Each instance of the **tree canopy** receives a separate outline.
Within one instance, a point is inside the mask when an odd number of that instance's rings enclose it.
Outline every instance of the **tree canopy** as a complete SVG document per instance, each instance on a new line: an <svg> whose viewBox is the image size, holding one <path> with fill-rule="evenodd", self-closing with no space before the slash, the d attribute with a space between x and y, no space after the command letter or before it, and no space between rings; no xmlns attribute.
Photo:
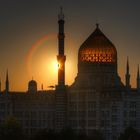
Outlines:
<svg viewBox="0 0 140 140"><path fill-rule="evenodd" d="M118 140L140 140L140 135L137 130L131 127L129 127L125 129L124 132L120 134L120 136Z"/></svg>
<svg viewBox="0 0 140 140"><path fill-rule="evenodd" d="M7 119L4 123L0 125L0 139L5 140L23 140L24 136L23 138L23 133L22 128L20 124L18 122L14 117L11 117Z"/></svg>

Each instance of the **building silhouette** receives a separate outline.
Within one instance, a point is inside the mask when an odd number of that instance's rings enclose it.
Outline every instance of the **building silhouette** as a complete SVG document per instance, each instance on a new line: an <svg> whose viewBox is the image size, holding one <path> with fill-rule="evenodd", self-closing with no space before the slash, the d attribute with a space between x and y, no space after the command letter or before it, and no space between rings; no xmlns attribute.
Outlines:
<svg viewBox="0 0 140 140"><path fill-rule="evenodd" d="M103 33L100 29L98 24L96 24L96 28L93 32L84 42L80 47L78 53L78 72L76 77L74 83L70 86L65 85L65 65L66 57L64 51L64 41L65 37L64 30L64 16L62 8L58 19L59 30L58 35L58 53L57 58L59 66L58 73L58 83L55 88L55 90L44 90L42 84L42 90L37 90L37 82L34 80L29 81L28 88L28 92L12 92L9 90L8 69L6 75L5 90L1 91L0 98L0 123L4 122L10 117L15 117L21 124L26 134L32 135L42 129L52 129L58 132L67 127L72 128L75 132L80 133L85 133L90 136L94 130L100 130L103 134L107 140L116 140L124 129L130 126L140 131L140 84L139 67L138 65L137 78L137 88L131 88L130 80L129 65L129 61L127 57L126 72L125 78L126 78L125 84L122 83L117 70L117 51L115 46Z"/></svg>

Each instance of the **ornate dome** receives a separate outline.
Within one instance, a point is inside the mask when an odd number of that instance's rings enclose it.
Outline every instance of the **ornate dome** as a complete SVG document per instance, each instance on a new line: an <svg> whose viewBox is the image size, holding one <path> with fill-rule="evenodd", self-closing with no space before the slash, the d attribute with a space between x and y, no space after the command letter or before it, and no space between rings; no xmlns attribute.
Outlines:
<svg viewBox="0 0 140 140"><path fill-rule="evenodd" d="M117 71L117 51L115 47L111 41L105 36L99 28L97 23L97 26L95 30L84 42L80 47L78 54L78 71L76 79L75 77L75 81L72 86L72 87L81 88L79 89L85 88L89 89L89 88L93 89L92 88L100 90L109 88L110 89L116 88L118 89L123 87L123 85Z"/></svg>
<svg viewBox="0 0 140 140"><path fill-rule="evenodd" d="M115 47L111 41L105 36L99 28L97 23L97 26L95 30L84 42L80 47L78 54L78 71L76 79L75 77L75 81L72 86L72 87L81 88L79 89L86 88L88 89L91 88L100 90L105 89L112 89L116 88L119 89L123 87L123 85L117 71L117 51Z"/></svg>
<svg viewBox="0 0 140 140"><path fill-rule="evenodd" d="M102 33L98 26L98 24L95 26L97 26L95 30L87 39L81 46L79 50L79 60L80 62L84 62L101 63L116 63L117 59L117 52L115 47L111 41Z"/></svg>
<svg viewBox="0 0 140 140"><path fill-rule="evenodd" d="M28 87L28 92L31 93L36 93L37 91L37 82L35 80L31 80L30 82L29 80Z"/></svg>
<svg viewBox="0 0 140 140"><path fill-rule="evenodd" d="M30 86L37 85L37 82L34 80L30 80L32 81L29 81L28 85Z"/></svg>

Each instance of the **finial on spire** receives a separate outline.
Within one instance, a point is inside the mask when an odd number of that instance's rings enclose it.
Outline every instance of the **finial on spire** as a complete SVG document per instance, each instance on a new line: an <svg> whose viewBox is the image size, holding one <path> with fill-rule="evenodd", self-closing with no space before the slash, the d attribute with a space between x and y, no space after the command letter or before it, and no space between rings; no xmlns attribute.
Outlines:
<svg viewBox="0 0 140 140"><path fill-rule="evenodd" d="M8 68L6 72L6 76L5 89L6 95L8 95L9 89L9 81L8 72Z"/></svg>
<svg viewBox="0 0 140 140"><path fill-rule="evenodd" d="M96 28L99 28L99 23L96 23Z"/></svg>
<svg viewBox="0 0 140 140"><path fill-rule="evenodd" d="M8 75L8 70L7 68L6 75L6 81L8 81L9 80Z"/></svg>
<svg viewBox="0 0 140 140"><path fill-rule="evenodd" d="M127 70L129 70L129 57L127 55Z"/></svg>
<svg viewBox="0 0 140 140"><path fill-rule="evenodd" d="M63 7L61 5L60 10L60 12L58 16L59 21L60 20L64 20Z"/></svg>
<svg viewBox="0 0 140 140"><path fill-rule="evenodd" d="M129 61L129 57L127 55L127 63Z"/></svg>
<svg viewBox="0 0 140 140"><path fill-rule="evenodd" d="M126 87L128 90L131 86L130 83L130 79L129 66L129 60L127 55L127 57L126 70L125 81L126 79L125 83L126 81Z"/></svg>

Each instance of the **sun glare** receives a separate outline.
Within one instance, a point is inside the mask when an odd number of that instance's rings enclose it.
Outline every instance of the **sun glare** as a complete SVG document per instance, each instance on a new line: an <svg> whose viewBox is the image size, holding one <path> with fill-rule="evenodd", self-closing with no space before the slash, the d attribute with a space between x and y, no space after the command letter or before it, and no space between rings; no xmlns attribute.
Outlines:
<svg viewBox="0 0 140 140"><path fill-rule="evenodd" d="M60 66L59 65L56 59L55 61L54 59L53 64L53 68L55 72L57 72Z"/></svg>

